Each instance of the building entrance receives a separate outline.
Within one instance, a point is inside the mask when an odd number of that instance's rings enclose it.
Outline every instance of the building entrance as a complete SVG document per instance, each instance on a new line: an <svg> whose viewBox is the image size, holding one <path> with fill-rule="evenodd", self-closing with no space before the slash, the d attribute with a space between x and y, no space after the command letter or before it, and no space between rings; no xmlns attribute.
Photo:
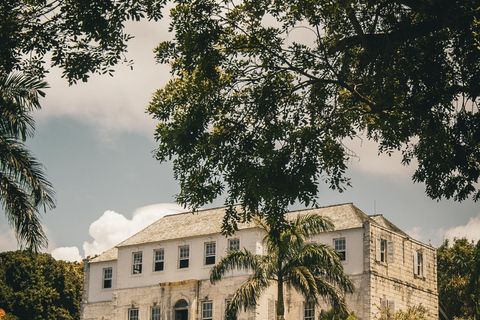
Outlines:
<svg viewBox="0 0 480 320"><path fill-rule="evenodd" d="M177 302L174 307L175 311L175 315L174 319L177 320L188 320L188 303L186 300L182 299L178 301Z"/></svg>

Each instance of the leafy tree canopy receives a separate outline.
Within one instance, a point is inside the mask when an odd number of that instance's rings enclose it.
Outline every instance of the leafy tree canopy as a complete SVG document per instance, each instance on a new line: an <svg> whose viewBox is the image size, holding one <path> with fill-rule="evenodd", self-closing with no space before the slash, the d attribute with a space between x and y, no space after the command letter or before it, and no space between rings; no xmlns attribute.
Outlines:
<svg viewBox="0 0 480 320"><path fill-rule="evenodd" d="M455 317L469 319L480 319L480 240L476 244L464 238L456 239L451 243L447 240L437 249L438 273L438 289L440 305L451 319Z"/></svg>
<svg viewBox="0 0 480 320"><path fill-rule="evenodd" d="M226 194L226 204L242 203L244 210L237 212L232 207L224 222L224 230L229 233L235 229L235 220L263 212L271 223L281 220L288 205L298 202L308 206L315 202L320 181L325 181L331 188L342 190L350 183L345 174L351 153L342 141L362 134L379 143L379 153L403 152L403 164L419 162L412 181L425 183L427 195L434 199L452 198L458 201L480 198L478 183L480 172L480 115L477 102L480 91L480 13L476 0L393 0L383 1L361 0L239 0L177 0L171 12L174 40L161 43L156 49L157 61L171 64L173 79L154 96L148 111L159 121L156 134L159 145L156 155L161 162L174 158L174 173L182 188L177 200L181 203L195 208L210 202L221 194Z"/></svg>
<svg viewBox="0 0 480 320"><path fill-rule="evenodd" d="M0 252L0 306L6 313L19 319L79 319L83 276L82 264L55 260L47 253L35 254L26 251Z"/></svg>
<svg viewBox="0 0 480 320"><path fill-rule="evenodd" d="M162 17L161 10L165 1L159 0L125 0L119 1L103 0L3 0L0 3L0 70L0 74L7 74L14 70L20 70L37 77L42 77L46 71L45 64L47 52L51 54L50 58L53 66L57 66L63 69L63 75L71 83L81 80L86 81L91 73L111 73L114 65L125 60L126 43L132 37L124 32L125 21L132 20L137 21L143 18L156 21Z"/></svg>

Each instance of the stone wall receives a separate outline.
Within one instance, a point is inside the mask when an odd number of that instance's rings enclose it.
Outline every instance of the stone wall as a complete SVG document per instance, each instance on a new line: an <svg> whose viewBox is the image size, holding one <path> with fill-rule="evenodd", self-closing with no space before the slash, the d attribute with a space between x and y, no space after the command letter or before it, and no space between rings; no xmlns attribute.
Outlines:
<svg viewBox="0 0 480 320"><path fill-rule="evenodd" d="M436 257L436 250L432 246L421 243L403 234L393 232L380 226L366 222L364 228L365 270L369 270L370 276L370 295L368 304L370 308L366 315L365 319L376 319L380 310L388 307L391 311L404 310L411 306L422 304L429 311L429 318L438 318L438 303ZM381 248L380 240L385 240L383 257L378 253Z"/></svg>

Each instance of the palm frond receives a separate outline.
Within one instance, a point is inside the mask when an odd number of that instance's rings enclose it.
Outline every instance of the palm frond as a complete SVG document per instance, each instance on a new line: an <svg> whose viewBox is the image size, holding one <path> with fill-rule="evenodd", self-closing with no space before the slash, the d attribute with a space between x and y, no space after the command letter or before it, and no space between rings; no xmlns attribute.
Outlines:
<svg viewBox="0 0 480 320"><path fill-rule="evenodd" d="M343 313L348 313L348 309L346 303L345 298L342 292L334 285L324 279L320 277L315 277L316 285L320 297L322 297L324 301L328 304L333 306L338 312Z"/></svg>
<svg viewBox="0 0 480 320"><path fill-rule="evenodd" d="M42 80L24 75L20 73L11 73L7 75L0 75L0 127L2 134L7 134L15 138L19 138L25 141L26 137L33 137L34 127L34 123L33 119L30 115L34 109L40 109L39 96L44 97L45 93L41 90L48 88L48 84Z"/></svg>
<svg viewBox="0 0 480 320"><path fill-rule="evenodd" d="M293 225L295 229L299 229L299 233L303 235L306 238L316 235L320 233L335 230L334 225L328 218L315 214L308 214L304 215L298 215Z"/></svg>
<svg viewBox="0 0 480 320"><path fill-rule="evenodd" d="M227 308L227 314L235 314L239 309L243 307L244 311L257 305L258 300L263 292L269 287L270 283L265 273L260 272L256 272L248 278L235 292Z"/></svg>
<svg viewBox="0 0 480 320"><path fill-rule="evenodd" d="M14 229L20 247L26 247L31 250L38 252L40 248L46 248L47 244L47 240L41 224L38 218L39 214L35 206L33 206L30 200L30 195L28 194L13 181L10 180L9 177L0 172L0 202L5 212L7 220Z"/></svg>
<svg viewBox="0 0 480 320"><path fill-rule="evenodd" d="M241 250L236 250L228 253L226 257L222 258L210 271L210 280L212 284L213 284L221 280L222 278L228 271L236 269L253 270L258 268L263 257L262 256L253 254L247 250L239 251Z"/></svg>
<svg viewBox="0 0 480 320"><path fill-rule="evenodd" d="M15 139L0 137L0 171L16 182L18 186L30 193L30 199L35 207L42 207L44 211L48 208L52 210L55 206L55 192L52 185L47 179L44 173L44 168L29 151L24 144Z"/></svg>
<svg viewBox="0 0 480 320"><path fill-rule="evenodd" d="M285 277L285 281L288 285L293 287L297 292L301 293L309 300L316 300L318 295L318 291L316 287L316 283L314 275L310 271L308 267L304 266L296 266L288 269Z"/></svg>

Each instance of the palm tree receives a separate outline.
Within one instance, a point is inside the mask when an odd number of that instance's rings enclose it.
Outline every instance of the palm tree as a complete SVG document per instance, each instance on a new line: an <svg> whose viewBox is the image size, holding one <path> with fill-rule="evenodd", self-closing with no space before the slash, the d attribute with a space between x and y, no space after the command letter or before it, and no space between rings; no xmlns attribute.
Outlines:
<svg viewBox="0 0 480 320"><path fill-rule="evenodd" d="M322 244L308 243L307 239L322 232L333 230L333 225L329 220L317 215L299 215L296 219L281 226L271 227L257 220L259 227L265 231L264 242L268 250L268 255L261 255L253 254L245 249L241 251L231 251L211 269L210 280L213 284L218 282L226 272L237 268L253 271L247 279L234 294L227 309L228 316L234 318L239 308L243 306L244 308L255 307L262 293L272 284L277 283L277 319L284 319L284 284L291 287L304 296L307 301L318 303L321 297L336 308L339 313L343 313L347 311L344 294L353 292L354 286L344 271L337 252L329 246Z"/></svg>
<svg viewBox="0 0 480 320"><path fill-rule="evenodd" d="M32 137L34 132L34 121L31 115L33 111L41 108L38 97L46 94L41 90L48 87L46 82L18 73L12 73L8 75L0 75L0 202L9 223L14 229L17 240L20 246L25 247L36 252L41 248L47 247L47 240L40 221L40 210L46 211L47 207L51 209L55 208L54 192L53 187L44 175L44 168L26 147L24 143L28 137Z"/></svg>

